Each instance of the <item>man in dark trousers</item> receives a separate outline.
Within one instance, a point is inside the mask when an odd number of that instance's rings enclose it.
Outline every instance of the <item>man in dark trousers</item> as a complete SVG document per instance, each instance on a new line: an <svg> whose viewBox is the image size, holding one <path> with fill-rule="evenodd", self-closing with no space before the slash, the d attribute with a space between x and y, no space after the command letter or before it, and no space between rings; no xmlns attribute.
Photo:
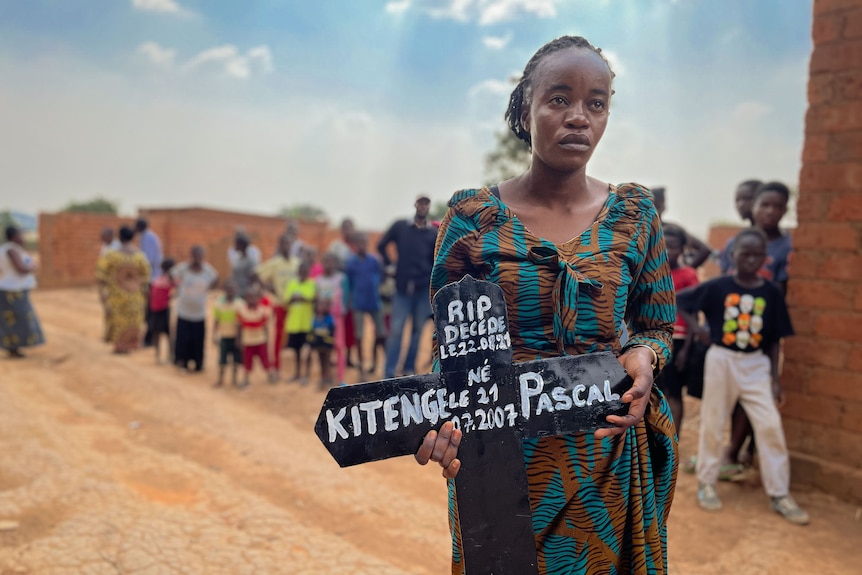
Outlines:
<svg viewBox="0 0 862 575"><path fill-rule="evenodd" d="M388 246L394 243L397 251L397 260L394 264L396 285L396 291L393 301L390 332L386 344L385 378L395 377L400 356L403 331L408 317L412 319L412 332L409 347L403 363L401 374L415 374L415 363L418 345L422 329L431 315L429 287L437 229L428 219L431 198L421 193L415 201L415 215L412 220L399 220L392 225L379 242L377 248L389 273L391 273L393 262L388 253Z"/></svg>

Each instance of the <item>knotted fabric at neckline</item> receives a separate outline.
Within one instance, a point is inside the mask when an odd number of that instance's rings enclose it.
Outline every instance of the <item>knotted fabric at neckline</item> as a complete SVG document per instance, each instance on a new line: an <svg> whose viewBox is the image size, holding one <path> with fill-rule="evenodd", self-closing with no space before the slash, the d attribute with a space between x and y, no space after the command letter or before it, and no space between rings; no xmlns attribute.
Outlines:
<svg viewBox="0 0 862 575"><path fill-rule="evenodd" d="M553 320L553 330L559 355L566 355L566 345L574 344L574 333L571 328L575 325L578 311L578 299L580 286L584 285L589 290L603 288L602 283L587 277L577 269L575 265L561 258L555 246L544 244L530 249L528 259L537 266L544 266L554 269L556 276L553 289L553 300L555 312Z"/></svg>

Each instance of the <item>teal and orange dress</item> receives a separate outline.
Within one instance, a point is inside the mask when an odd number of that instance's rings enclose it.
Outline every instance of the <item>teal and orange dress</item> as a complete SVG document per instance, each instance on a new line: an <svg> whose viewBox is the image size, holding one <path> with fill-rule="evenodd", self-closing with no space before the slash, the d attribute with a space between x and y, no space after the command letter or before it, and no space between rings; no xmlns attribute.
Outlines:
<svg viewBox="0 0 862 575"><path fill-rule="evenodd" d="M488 188L459 191L453 197L439 231L431 282L432 293L467 274L500 284L506 299L515 362L562 355L624 350L620 342L624 320L630 336L624 346L649 345L659 356L659 369L668 361L676 309L673 283L666 256L660 220L648 190L635 184L610 186L608 199L592 225L579 236L559 245L531 234L518 219ZM677 442L669 408L661 392L654 385L644 419L619 437L597 440L592 433L534 439L523 442L540 573L550 575L667 575L667 519L674 492L677 469ZM464 573L453 480L449 482L450 525L453 539L453 573Z"/></svg>

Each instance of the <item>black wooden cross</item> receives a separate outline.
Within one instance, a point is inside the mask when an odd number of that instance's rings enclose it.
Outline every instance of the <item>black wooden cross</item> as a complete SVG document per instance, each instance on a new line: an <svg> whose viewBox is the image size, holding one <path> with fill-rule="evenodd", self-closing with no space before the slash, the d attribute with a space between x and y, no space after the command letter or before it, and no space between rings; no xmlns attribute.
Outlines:
<svg viewBox="0 0 862 575"><path fill-rule="evenodd" d="M457 454L462 466L455 480L466 574L472 575L529 575L538 571L521 440L610 427L605 416L627 414L628 406L619 399L632 382L612 353L557 357L513 364L505 301L500 286L466 276L461 281L447 285L436 293L433 303L441 372L330 389L314 428L317 435L341 467L415 453L427 432L451 420L464 434Z"/></svg>

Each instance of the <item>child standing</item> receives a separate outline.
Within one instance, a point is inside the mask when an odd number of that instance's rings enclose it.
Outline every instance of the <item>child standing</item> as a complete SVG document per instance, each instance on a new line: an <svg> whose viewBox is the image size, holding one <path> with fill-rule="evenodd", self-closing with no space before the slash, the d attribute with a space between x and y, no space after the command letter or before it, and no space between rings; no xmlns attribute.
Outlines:
<svg viewBox="0 0 862 575"><path fill-rule="evenodd" d="M309 353L305 358L305 377L302 376L301 366L303 358L302 351L306 344L308 335L312 329L314 314L314 308L313 304L316 292L315 281L309 277L310 263L306 259L300 263L296 278L289 280L285 290L283 299L288 307L288 315L285 324L285 329L288 335L287 346L295 352L295 374L291 381L299 381L303 384L307 383L310 367L311 358Z"/></svg>
<svg viewBox="0 0 862 575"><path fill-rule="evenodd" d="M195 371L200 372L203 368L205 337L205 323L207 316L207 291L215 286L218 280L218 273L210 264L204 261L205 251L202 246L196 245L191 248L191 260L175 265L171 272L171 276L177 286L176 311L177 320L176 325L174 353L175 364L182 369L188 370L191 362L195 362Z"/></svg>
<svg viewBox="0 0 862 575"><path fill-rule="evenodd" d="M329 313L333 318L335 327L334 336L334 348L336 355L337 376L340 383L344 383L344 379L347 360L345 318L347 307L347 296L348 292L347 277L339 268L339 261L336 255L332 253L325 253L322 259L323 273L315 278L317 300L327 300Z"/></svg>
<svg viewBox="0 0 862 575"><path fill-rule="evenodd" d="M258 356L264 369L268 374L269 383L277 383L277 373L270 369L268 343L268 325L271 314L270 307L261 302L261 291L259 286L253 284L247 288L244 301L239 304L237 310L237 319L240 327L239 338L242 347L244 371L244 379L240 387L247 387L250 382L250 374L253 368L254 358Z"/></svg>
<svg viewBox="0 0 862 575"><path fill-rule="evenodd" d="M319 357L321 375L320 388L324 389L332 385L333 381L331 373L332 366L331 353L335 345L335 339L336 323L330 311L330 300L326 298L318 298L315 305L315 316L313 321L312 330L308 337L308 342L311 348Z"/></svg>
<svg viewBox="0 0 862 575"><path fill-rule="evenodd" d="M764 183L752 181L740 183L740 188L758 183L751 196L750 220L753 226L763 231L768 239L766 257L761 267L758 271L758 275L777 284L785 295L788 276L789 262L792 250L791 237L780 230L780 222L786 212L789 199L789 189L783 183L775 181ZM753 457L756 441L752 436L752 426L741 407L737 406L732 415L732 432L727 454L728 462L739 466L743 461L740 457L740 451L744 457L743 447L749 438L747 453L749 460ZM721 267L723 274L733 274L735 270L732 254L732 239L722 253ZM737 205L743 204L739 214L743 215L745 196L740 197L740 191L738 187L736 199Z"/></svg>
<svg viewBox="0 0 862 575"><path fill-rule="evenodd" d="M161 364L160 345L161 335L165 335L168 343L167 355L169 360L171 355L170 310L170 301L174 287L170 272L175 264L174 259L166 258L160 263L161 274L151 283L150 290L148 326L151 335L157 364Z"/></svg>
<svg viewBox="0 0 862 575"><path fill-rule="evenodd" d="M665 395L671 410L678 436L681 430L684 411L682 393L682 389L685 384L687 372L685 368L692 341L692 332L683 318L678 314L674 325L672 361L668 362L657 381L659 387ZM671 224L663 224L667 255L676 292L698 285L699 281L695 269L681 264L687 240L687 234L681 227Z"/></svg>
<svg viewBox="0 0 862 575"><path fill-rule="evenodd" d="M223 286L224 294L217 300L213 312L214 319L213 328L213 343L219 347L219 368L218 379L214 386L220 388L223 384L224 371L230 358L232 364L232 385L237 386L237 369L242 360L238 339L239 327L237 313L236 284L229 279Z"/></svg>
<svg viewBox="0 0 862 575"><path fill-rule="evenodd" d="M751 210L751 221L754 227L761 229L766 235L768 239L767 248L767 255L761 268L758 272L760 276L777 284L786 292L786 285L788 277L788 267L792 249L792 242L791 237L783 232L780 227L781 220L786 213L789 200L789 189L781 182L774 181L759 185L754 191ZM727 245L721 257L721 268L723 273L732 274L735 270L732 255L732 240Z"/></svg>
<svg viewBox="0 0 862 575"><path fill-rule="evenodd" d="M271 363L274 370L279 373L281 365L281 352L284 345L287 310L286 302L282 301L287 284L291 278L296 278L299 259L290 255L292 245L290 236L283 234L279 239L277 253L271 258L256 267L255 271L258 279L272 295L272 309L274 317L274 331L272 341L272 356Z"/></svg>
<svg viewBox="0 0 862 575"><path fill-rule="evenodd" d="M772 508L793 524L808 524L808 514L800 508L789 494L789 459L778 407L783 400L779 371L779 352L781 339L794 333L782 292L777 286L759 276L758 272L766 258L767 236L758 228L749 228L737 234L733 246L734 275L716 278L679 294L677 298L680 312L692 328L696 325L694 314L702 310L710 327L708 333L700 333L711 341L706 360L697 466L699 484L698 503L705 510L716 511L723 507L715 489L721 463L723 430L735 403L739 401L752 423L760 455L760 469L765 491L771 498Z"/></svg>

